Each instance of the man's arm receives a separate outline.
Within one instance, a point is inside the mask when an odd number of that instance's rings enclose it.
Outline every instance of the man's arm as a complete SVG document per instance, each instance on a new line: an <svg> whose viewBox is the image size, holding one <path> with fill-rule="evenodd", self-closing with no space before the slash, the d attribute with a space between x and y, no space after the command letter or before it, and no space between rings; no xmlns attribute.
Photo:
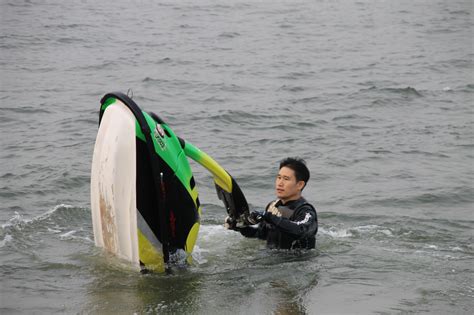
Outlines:
<svg viewBox="0 0 474 315"><path fill-rule="evenodd" d="M248 216L247 220L255 224L259 224L258 227L254 226L245 225L241 226L237 226L229 221L230 217L226 217L224 226L225 228L240 232L244 237L255 238L265 239L267 231L265 222L263 222L263 212L254 211Z"/></svg>
<svg viewBox="0 0 474 315"><path fill-rule="evenodd" d="M252 238L266 239L267 228L266 227L264 222L261 222L258 227L249 226L235 227L232 229L239 232L245 237Z"/></svg>
<svg viewBox="0 0 474 315"><path fill-rule="evenodd" d="M248 226L244 226L242 227L236 227L235 230L240 232L243 236L251 238L255 238L258 237L258 228L256 227Z"/></svg>

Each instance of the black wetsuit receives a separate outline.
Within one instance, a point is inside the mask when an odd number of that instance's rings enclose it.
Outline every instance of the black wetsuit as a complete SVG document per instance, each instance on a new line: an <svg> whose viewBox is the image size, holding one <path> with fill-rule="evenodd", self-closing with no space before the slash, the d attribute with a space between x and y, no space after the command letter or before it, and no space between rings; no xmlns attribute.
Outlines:
<svg viewBox="0 0 474 315"><path fill-rule="evenodd" d="M261 239L266 239L268 248L291 249L299 248L306 249L310 249L315 247L316 235L318 228L317 212L314 207L302 197L294 201L290 201L284 206L281 201L275 201L266 206L266 210L263 215L263 221L259 223L258 227L248 226L238 229L242 235L248 237L257 237ZM274 206L277 210L279 215L274 215L275 211L267 211Z"/></svg>

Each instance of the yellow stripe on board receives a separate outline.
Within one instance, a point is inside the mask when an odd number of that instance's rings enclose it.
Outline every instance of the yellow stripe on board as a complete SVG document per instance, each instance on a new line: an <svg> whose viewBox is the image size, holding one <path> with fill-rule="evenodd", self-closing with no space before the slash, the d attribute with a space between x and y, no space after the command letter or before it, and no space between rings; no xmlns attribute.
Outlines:
<svg viewBox="0 0 474 315"><path fill-rule="evenodd" d="M226 191L230 193L232 192L232 179L230 175L213 159L206 153L188 142L186 142L184 149L186 155L204 167L212 173L214 178L215 183L220 187Z"/></svg>
<svg viewBox="0 0 474 315"><path fill-rule="evenodd" d="M145 267L149 270L157 272L164 272L165 268L163 254L157 250L138 228L138 235L139 257L140 261L145 264Z"/></svg>
<svg viewBox="0 0 474 315"><path fill-rule="evenodd" d="M185 250L187 253L187 259L188 263L192 263L192 257L191 253L195 245L197 238L199 230L200 224L196 222L192 227L189 233L186 241L186 245Z"/></svg>

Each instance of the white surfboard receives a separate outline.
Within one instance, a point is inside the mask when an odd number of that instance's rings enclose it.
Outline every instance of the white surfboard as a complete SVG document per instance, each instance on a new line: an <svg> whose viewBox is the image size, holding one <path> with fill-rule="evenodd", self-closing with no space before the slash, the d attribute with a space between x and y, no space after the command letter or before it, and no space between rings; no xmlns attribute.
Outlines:
<svg viewBox="0 0 474 315"><path fill-rule="evenodd" d="M137 224L136 192L135 188L136 176L136 159L135 118L131 111L118 99L115 104L106 110L102 119L97 136L93 154L91 176L91 202L94 236L96 245L124 260L131 262L133 266L139 267L139 256Z"/></svg>

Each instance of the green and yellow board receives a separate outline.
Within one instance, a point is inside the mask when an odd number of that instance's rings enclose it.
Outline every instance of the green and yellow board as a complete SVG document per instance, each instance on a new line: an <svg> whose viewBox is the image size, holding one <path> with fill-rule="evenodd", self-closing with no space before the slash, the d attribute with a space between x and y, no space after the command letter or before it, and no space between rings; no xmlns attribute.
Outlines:
<svg viewBox="0 0 474 315"><path fill-rule="evenodd" d="M240 189L231 176L216 162L208 155L191 144L176 136L169 126L156 115L142 111L134 101L123 93L110 93L102 97L100 111L99 128L94 149L91 173L91 204L94 235L96 245L137 267L160 272L165 271L170 254L177 250L184 250L189 258L197 239L200 224L201 208L192 171L188 161L188 156L203 166L212 173L219 198L224 202L228 214L233 221L244 220L248 214L248 205Z"/></svg>

